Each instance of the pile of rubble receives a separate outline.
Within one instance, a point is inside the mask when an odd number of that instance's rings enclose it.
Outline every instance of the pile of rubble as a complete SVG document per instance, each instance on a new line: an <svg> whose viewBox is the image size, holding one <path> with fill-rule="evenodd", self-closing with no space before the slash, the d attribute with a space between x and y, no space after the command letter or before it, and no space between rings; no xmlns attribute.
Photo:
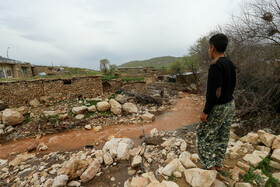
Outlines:
<svg viewBox="0 0 280 187"><path fill-rule="evenodd" d="M45 187L74 186L83 186L102 177L106 180L113 182L114 186L137 187L171 187L184 186L205 187L232 186L239 187L254 186L245 180L243 176L252 168L254 174L261 176L261 184L255 183L255 185L264 185L270 179L257 167L266 156L270 160L269 165L275 169L270 175L280 182L280 135L277 136L259 129L257 133L252 132L240 138L231 132L230 140L225 163L225 167L229 174L227 176L219 175L221 179L217 180L217 172L212 170L205 170L201 169L201 164L195 148L195 133L189 132L183 135L179 131L169 132L159 132L154 128L149 135L146 135L146 142L152 139L159 139L162 143L154 146L150 143L134 146L134 142L128 138L113 138L107 141L101 150L93 149L85 149L78 152L65 152L61 153L55 152L46 155L40 156L33 153L17 155L13 160L0 160L0 181L0 185L14 184L16 186L41 186ZM110 173L111 178L103 177L108 169L119 166L123 161L129 163L129 167L124 168L130 177L122 185L119 179L115 177L114 173ZM37 149L44 147L45 145L38 145Z"/></svg>
<svg viewBox="0 0 280 187"><path fill-rule="evenodd" d="M4 107L2 111L0 111L0 142L27 137L35 137L39 134L44 135L46 134L60 132L66 129L76 129L84 127L85 129L100 128L100 126L115 124L124 124L144 122L150 122L155 120L155 116L162 113L167 110L171 109L173 105L177 102L177 95L172 96L165 94L164 97L165 99L162 103L162 105L137 103L133 100L134 98L130 96L119 94L112 99L104 98L89 98L84 100L80 100L72 102L53 103L51 98L45 97L40 101L36 99L31 100L28 106L24 106L17 108L10 108Z"/></svg>

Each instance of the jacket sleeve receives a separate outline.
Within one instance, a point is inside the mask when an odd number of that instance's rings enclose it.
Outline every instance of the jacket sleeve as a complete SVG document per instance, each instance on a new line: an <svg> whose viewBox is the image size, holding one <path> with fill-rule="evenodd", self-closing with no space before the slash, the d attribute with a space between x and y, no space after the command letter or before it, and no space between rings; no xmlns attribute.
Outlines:
<svg viewBox="0 0 280 187"><path fill-rule="evenodd" d="M211 111L216 104L221 94L222 90L222 74L217 65L216 64L212 64L209 69L208 75L207 88L206 99L206 103L203 112L206 114L210 114Z"/></svg>

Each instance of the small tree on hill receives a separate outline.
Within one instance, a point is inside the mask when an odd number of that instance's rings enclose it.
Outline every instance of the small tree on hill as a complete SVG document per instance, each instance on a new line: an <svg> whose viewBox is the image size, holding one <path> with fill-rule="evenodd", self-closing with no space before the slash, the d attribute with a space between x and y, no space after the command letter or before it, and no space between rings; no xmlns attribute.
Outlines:
<svg viewBox="0 0 280 187"><path fill-rule="evenodd" d="M102 74L107 75L109 70L110 62L108 59L101 59L100 62L100 70Z"/></svg>

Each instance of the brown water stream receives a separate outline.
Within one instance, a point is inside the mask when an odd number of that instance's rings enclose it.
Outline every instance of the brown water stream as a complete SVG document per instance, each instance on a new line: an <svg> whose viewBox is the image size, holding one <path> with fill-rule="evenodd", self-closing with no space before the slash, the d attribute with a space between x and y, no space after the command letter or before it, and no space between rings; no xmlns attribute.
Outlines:
<svg viewBox="0 0 280 187"><path fill-rule="evenodd" d="M82 148L86 145L91 145L100 140L104 139L106 140L109 136L113 135L117 137L126 137L131 138L138 145L140 138L139 140L140 135L143 135L143 132L141 124L131 124L127 125L113 125L104 127L101 131L97 132L93 130L81 130L71 131L43 136L41 139L37 140L40 144L42 142L46 144L49 148L48 150L40 153L45 153L57 151L65 151ZM203 99L199 96L188 94L184 94L183 98L179 99L177 104L174 107L172 111L164 113L163 115L157 116L155 121L150 123L144 123L143 125L147 135L151 129L156 128L159 130L175 130L183 126L199 122L199 117L201 113L203 106ZM29 138L26 139L8 142L4 144L0 147L0 158L6 157L12 152L16 153L20 153L24 152L28 146L34 142L34 139Z"/></svg>

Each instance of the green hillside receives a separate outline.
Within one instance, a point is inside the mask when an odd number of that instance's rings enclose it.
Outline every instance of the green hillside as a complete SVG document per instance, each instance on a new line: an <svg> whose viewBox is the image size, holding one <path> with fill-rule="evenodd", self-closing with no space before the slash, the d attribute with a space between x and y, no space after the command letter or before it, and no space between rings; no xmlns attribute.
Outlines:
<svg viewBox="0 0 280 187"><path fill-rule="evenodd" d="M182 58L180 57L165 56L163 57L158 57L146 60L138 61L132 61L125 63L119 66L122 67L136 67L140 66L144 67L151 66L157 68L167 67L172 63L177 60L179 60Z"/></svg>

